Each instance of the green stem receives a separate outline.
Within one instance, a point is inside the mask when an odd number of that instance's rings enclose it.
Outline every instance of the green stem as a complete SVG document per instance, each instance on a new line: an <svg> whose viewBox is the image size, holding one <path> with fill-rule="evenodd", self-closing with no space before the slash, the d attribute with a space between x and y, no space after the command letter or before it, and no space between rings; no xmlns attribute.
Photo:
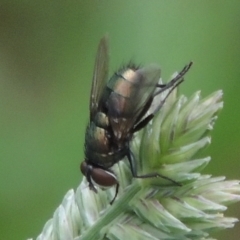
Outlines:
<svg viewBox="0 0 240 240"><path fill-rule="evenodd" d="M91 227L80 236L79 240L100 239L102 239L102 235L106 233L102 231L105 227L111 223L119 216L129 208L129 201L138 193L141 188L141 186L138 181L134 181L134 182L129 188L125 189L125 193L115 202L114 202L112 206L110 206L103 216Z"/></svg>

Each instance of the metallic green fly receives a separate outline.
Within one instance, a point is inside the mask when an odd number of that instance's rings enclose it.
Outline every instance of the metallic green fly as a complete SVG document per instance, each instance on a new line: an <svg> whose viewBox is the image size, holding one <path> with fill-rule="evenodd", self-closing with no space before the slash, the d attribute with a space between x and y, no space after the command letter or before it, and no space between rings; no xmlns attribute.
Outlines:
<svg viewBox="0 0 240 240"><path fill-rule="evenodd" d="M183 82L185 73L190 69L192 62L185 66L179 74L166 84L159 84L160 74L160 69L157 65L152 65L142 68L131 63L121 68L108 81L108 66L109 62L108 49L108 41L107 37L103 37L100 41L95 62L90 100L90 120L87 127L85 137L85 159L81 164L81 172L86 176L90 189L97 192L97 190L94 184L104 187L116 186L116 190L115 195L110 204L112 204L117 196L119 187L119 182L111 167L125 157L128 159L133 178L142 178L159 177L167 179L177 184L176 182L155 172L139 176L137 172L135 158L130 148L130 143L133 137L134 133L140 130L152 120L154 116L163 105L166 99L177 86ZM150 111L155 97L163 92L169 88L167 96L156 106L152 112Z"/></svg>

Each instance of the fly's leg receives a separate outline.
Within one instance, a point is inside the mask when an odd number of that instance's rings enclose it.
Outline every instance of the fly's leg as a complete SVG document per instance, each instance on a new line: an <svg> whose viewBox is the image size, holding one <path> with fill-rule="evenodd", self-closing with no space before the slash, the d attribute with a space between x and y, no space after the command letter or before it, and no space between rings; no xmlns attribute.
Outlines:
<svg viewBox="0 0 240 240"><path fill-rule="evenodd" d="M176 87L177 87L185 80L181 77L183 77L185 73L189 70L192 64L192 62L189 63L189 64L185 66L179 74L168 83L166 84L160 84L156 86L162 88L154 94L154 97L168 89L171 88L164 99L160 102L159 106L156 108L154 112L147 116L142 120L134 127L133 132L134 133L140 130L146 126L153 118L158 111L163 105L168 97ZM152 100L154 99L151 99L150 103L152 103ZM150 108L150 107L151 106L147 107Z"/></svg>
<svg viewBox="0 0 240 240"><path fill-rule="evenodd" d="M128 161L129 159L130 167L131 171L134 178L152 178L159 177L163 179L167 180L178 186L181 186L181 184L173 180L172 179L160 174L156 172L154 172L142 175L138 175L137 172L136 163L135 158L133 154L130 150L130 148L127 155Z"/></svg>
<svg viewBox="0 0 240 240"><path fill-rule="evenodd" d="M177 74L171 81L166 84L160 84L156 86L161 88L163 88L158 91L154 93L154 97L155 96L168 89L172 87L175 88L176 88L177 85L179 85L178 82L183 81L183 76L187 73L191 66L192 66L193 62L191 62L183 68L180 73Z"/></svg>
<svg viewBox="0 0 240 240"><path fill-rule="evenodd" d="M133 132L134 133L142 129L143 128L153 119L154 115L155 114L150 114L134 127Z"/></svg>
<svg viewBox="0 0 240 240"><path fill-rule="evenodd" d="M115 194L113 199L111 200L110 205L112 205L116 198L118 194L119 188L119 183L116 184L116 189Z"/></svg>
<svg viewBox="0 0 240 240"><path fill-rule="evenodd" d="M95 191L93 192L98 193L97 189L96 188L92 182L91 176L92 172L92 167L91 165L87 165L86 174L87 182L88 180L90 190ZM115 194L113 198L110 202L110 205L112 205L116 198L118 194L119 190L119 184L117 181Z"/></svg>
<svg viewBox="0 0 240 240"><path fill-rule="evenodd" d="M88 180L90 190L94 191L96 194L98 192L93 183L92 184L91 174L92 170L92 166L88 165L87 167L86 174L87 182Z"/></svg>
<svg viewBox="0 0 240 240"><path fill-rule="evenodd" d="M161 102L155 111L146 117L134 127L133 132L134 133L140 130L146 126L153 118L158 110L162 107L168 97L176 87L182 83L184 79L183 79L177 83L168 93L167 95Z"/></svg>

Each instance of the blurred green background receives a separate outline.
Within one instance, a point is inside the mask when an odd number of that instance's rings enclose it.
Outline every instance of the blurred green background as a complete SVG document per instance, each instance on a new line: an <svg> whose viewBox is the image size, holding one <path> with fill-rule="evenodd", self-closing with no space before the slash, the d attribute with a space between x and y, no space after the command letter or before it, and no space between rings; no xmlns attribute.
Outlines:
<svg viewBox="0 0 240 240"><path fill-rule="evenodd" d="M218 89L223 89L225 104L212 134L212 143L205 155L212 155L212 160L205 172L218 176L225 175L229 179L240 179L240 133L240 93L240 0L196 1L187 0L179 1L139 0L111 1L107 0L65 1L10 1L0 2L0 134L0 239L24 239L37 236L41 231L44 224L52 215L68 189L77 187L81 179L79 164L83 157L84 133L89 114L88 109L89 95L94 62L98 41L105 33L109 33L111 44L111 72L131 59L142 64L155 62L161 65L163 78L167 80L173 72L180 69L192 59L195 65L187 75L185 83L181 87L181 92L188 96L201 88L203 97ZM238 223L235 228L215 234L216 239L239 239L240 232ZM236 204L227 211L228 215L240 218L240 205Z"/></svg>

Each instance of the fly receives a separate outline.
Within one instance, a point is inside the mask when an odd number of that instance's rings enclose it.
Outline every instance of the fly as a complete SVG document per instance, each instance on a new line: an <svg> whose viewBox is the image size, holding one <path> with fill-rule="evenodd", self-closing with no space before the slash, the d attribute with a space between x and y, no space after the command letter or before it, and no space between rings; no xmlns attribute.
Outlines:
<svg viewBox="0 0 240 240"><path fill-rule="evenodd" d="M176 76L167 84L158 84L160 77L160 68L154 64L147 67L141 68L133 64L128 64L127 66L120 69L107 81L109 60L108 49L108 42L107 37L103 37L100 41L98 48L93 75L90 99L90 120L86 129L85 138L85 159L81 164L80 169L87 179L90 189L97 193L97 190L94 184L106 187L116 186L116 190L115 195L110 204L112 204L117 196L119 187L119 182L111 167L125 157L128 159L133 178L144 178L161 177L179 185L175 181L155 172L143 175L138 175L135 162L135 158L130 148L130 143L135 133L147 125L153 118L156 113L163 105L166 99L175 88L183 82L185 73L190 69L192 62L185 66L180 73ZM148 114L155 97L163 92L168 89L170 90L164 100L160 102L153 112Z"/></svg>

